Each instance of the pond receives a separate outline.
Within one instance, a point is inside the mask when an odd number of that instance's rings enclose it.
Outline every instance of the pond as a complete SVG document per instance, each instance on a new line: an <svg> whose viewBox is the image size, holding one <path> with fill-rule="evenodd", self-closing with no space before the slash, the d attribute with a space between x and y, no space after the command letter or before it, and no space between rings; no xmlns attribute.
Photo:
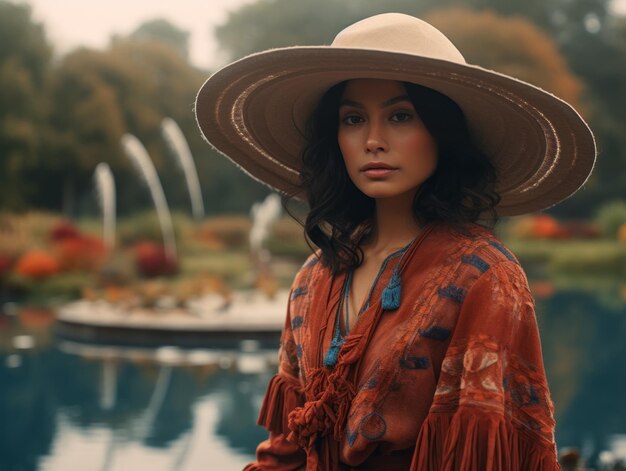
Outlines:
<svg viewBox="0 0 626 471"><path fill-rule="evenodd" d="M255 422L266 385L276 368L276 353L252 341L244 342L232 348L182 350L174 348L146 349L128 346L87 345L55 337L52 313L37 309L17 309L8 304L0 318L0 470L5 471L47 470L52 471L197 470L239 470L253 457L255 445L267 435ZM598 287L555 289L551 283L533 283L546 365L556 410L558 448L576 446L591 463L601 450L610 450L620 455L626 451L626 287L614 280Z"/></svg>

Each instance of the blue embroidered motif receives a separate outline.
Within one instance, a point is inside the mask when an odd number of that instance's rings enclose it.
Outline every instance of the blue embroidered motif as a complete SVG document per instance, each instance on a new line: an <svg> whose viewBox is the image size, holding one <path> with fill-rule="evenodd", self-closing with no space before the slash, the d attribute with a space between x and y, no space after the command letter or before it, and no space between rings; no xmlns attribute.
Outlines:
<svg viewBox="0 0 626 471"><path fill-rule="evenodd" d="M411 356L412 357L400 358L400 366L405 369L429 369L429 361L428 357L424 356L421 357Z"/></svg>
<svg viewBox="0 0 626 471"><path fill-rule="evenodd" d="M319 258L315 256L314 255L311 259L306 262L305 261L304 267L310 267L316 264L319 260Z"/></svg>
<svg viewBox="0 0 626 471"><path fill-rule="evenodd" d="M466 290L464 288L458 287L454 285L449 285L444 288L439 288L437 292L440 296L444 298L448 298L460 303L463 301L466 294Z"/></svg>
<svg viewBox="0 0 626 471"><path fill-rule="evenodd" d="M436 340L446 340L450 336L451 332L450 330L442 327L436 326L432 326L425 330L419 332L422 337L424 337Z"/></svg>
<svg viewBox="0 0 626 471"><path fill-rule="evenodd" d="M469 264L475 267L481 272L487 271L491 267L488 263L481 258L475 255L464 255L461 262Z"/></svg>
<svg viewBox="0 0 626 471"><path fill-rule="evenodd" d="M539 404L539 397L535 389L532 384L528 384L529 392L529 399L526 405L535 405Z"/></svg>
<svg viewBox="0 0 626 471"><path fill-rule="evenodd" d="M375 371L369 378L359 386L359 390L366 390L375 388L378 383L379 377L379 372Z"/></svg>
<svg viewBox="0 0 626 471"><path fill-rule="evenodd" d="M293 300L298 297L306 293L307 292L307 288L305 287L298 287L293 289L290 299Z"/></svg>
<svg viewBox="0 0 626 471"><path fill-rule="evenodd" d="M499 243L493 240L489 242L489 243L503 254L507 259L511 261L515 261L515 259L513 255L503 246Z"/></svg>
<svg viewBox="0 0 626 471"><path fill-rule="evenodd" d="M291 324L292 330L296 330L297 328L301 327L304 321L304 320L302 316L297 316L292 319Z"/></svg>
<svg viewBox="0 0 626 471"><path fill-rule="evenodd" d="M346 439L350 448L354 443L358 435L358 428L353 432L350 430L348 426L346 426Z"/></svg>
<svg viewBox="0 0 626 471"><path fill-rule="evenodd" d="M382 415L377 412L373 412L363 418L359 426L360 432L363 437L369 440L376 440L381 438L385 434L387 425Z"/></svg>
<svg viewBox="0 0 626 471"><path fill-rule="evenodd" d="M296 346L296 351L297 357L301 359L303 355L303 350L302 345L298 344Z"/></svg>

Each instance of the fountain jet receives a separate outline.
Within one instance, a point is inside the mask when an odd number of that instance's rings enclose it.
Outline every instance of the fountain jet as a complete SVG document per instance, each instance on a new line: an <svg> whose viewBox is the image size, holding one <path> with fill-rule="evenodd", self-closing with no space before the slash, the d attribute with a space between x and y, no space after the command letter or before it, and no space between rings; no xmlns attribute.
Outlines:
<svg viewBox="0 0 626 471"><path fill-rule="evenodd" d="M255 203L251 209L251 214L253 221L252 227L249 236L250 249L253 254L260 254L263 244L269 235L269 230L271 226L280 216L282 210L280 197L277 193L272 193L266 197L262 203Z"/></svg>
<svg viewBox="0 0 626 471"><path fill-rule="evenodd" d="M125 134L121 139L121 143L125 152L137 170L147 183L152 198L156 209L163 237L165 249L168 256L175 260L177 259L177 254L174 234L170 211L162 186L152 162L147 151L141 142L134 136L130 134Z"/></svg>
<svg viewBox="0 0 626 471"><path fill-rule="evenodd" d="M108 164L101 162L97 166L94 172L95 183L100 207L102 212L103 222L103 238L105 246L108 250L113 250L115 243L116 207L116 194L114 181L112 173Z"/></svg>
<svg viewBox="0 0 626 471"><path fill-rule="evenodd" d="M187 142L180 128L174 120L166 117L162 120L161 127L162 133L173 154L177 157L177 161L182 169L185 177L190 197L193 217L197 220L204 218L204 208L202 195L196 167Z"/></svg>

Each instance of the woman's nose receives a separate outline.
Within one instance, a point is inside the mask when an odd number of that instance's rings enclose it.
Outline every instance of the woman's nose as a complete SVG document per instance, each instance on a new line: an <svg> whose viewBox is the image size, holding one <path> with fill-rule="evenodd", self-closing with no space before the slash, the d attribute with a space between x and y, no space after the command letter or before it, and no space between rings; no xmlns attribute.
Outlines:
<svg viewBox="0 0 626 471"><path fill-rule="evenodd" d="M367 152L374 153L382 152L387 150L387 143L384 134L384 132L381 125L372 123L368 128L368 133L366 139L366 148Z"/></svg>

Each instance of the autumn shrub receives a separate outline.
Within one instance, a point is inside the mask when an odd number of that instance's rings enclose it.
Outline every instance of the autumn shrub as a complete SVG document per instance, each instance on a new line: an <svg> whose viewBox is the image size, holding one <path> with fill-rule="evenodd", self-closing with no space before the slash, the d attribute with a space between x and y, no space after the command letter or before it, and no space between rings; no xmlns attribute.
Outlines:
<svg viewBox="0 0 626 471"><path fill-rule="evenodd" d="M249 235L252 225L250 218L246 216L233 215L231 216L222 216L208 219L201 224L199 231L211 234L211 237L215 238L223 243L226 248L231 249L247 249L249 244Z"/></svg>
<svg viewBox="0 0 626 471"><path fill-rule="evenodd" d="M561 239L568 238L569 234L563 226L554 218L546 214L540 214L521 217L511 221L508 230L510 236L514 238L525 239Z"/></svg>
<svg viewBox="0 0 626 471"><path fill-rule="evenodd" d="M24 241L28 247L41 246L48 242L51 231L59 222L59 216L51 213L36 211L30 211L24 214L2 214L2 228L8 228L9 231Z"/></svg>
<svg viewBox="0 0 626 471"><path fill-rule="evenodd" d="M23 254L17 261L15 267L15 272L21 276L29 279L38 280L45 279L59 272L59 263L53 255L41 249L32 249Z"/></svg>
<svg viewBox="0 0 626 471"><path fill-rule="evenodd" d="M55 321L55 316L52 310L39 307L23 307L19 312L19 319L21 324L25 327L33 329L49 328Z"/></svg>
<svg viewBox="0 0 626 471"><path fill-rule="evenodd" d="M177 261L171 258L166 252L163 246L154 243L150 241L144 241L138 243L134 246L135 260L138 272L146 277L167 276L173 275L177 273L178 269Z"/></svg>
<svg viewBox="0 0 626 471"><path fill-rule="evenodd" d="M1 278L10 272L12 268L13 262L13 260L8 256L4 255L0 255L0 278Z"/></svg>
<svg viewBox="0 0 626 471"><path fill-rule="evenodd" d="M561 223L561 226L567 235L572 238L585 239L594 239L600 237L601 233L601 229L595 222L574 220L572 221L566 221Z"/></svg>
<svg viewBox="0 0 626 471"><path fill-rule="evenodd" d="M117 228L117 237L122 245L132 245L139 242L149 240L154 242L162 240L162 235L157 215L153 211L136 214L118 221Z"/></svg>
<svg viewBox="0 0 626 471"><path fill-rule="evenodd" d="M67 240L76 239L80 237L80 233L78 229L70 222L65 220L61 220L50 230L50 241L57 242Z"/></svg>
<svg viewBox="0 0 626 471"><path fill-rule="evenodd" d="M597 213L596 217L596 221L602 232L605 237L615 238L616 237L621 226L626 223L626 201L622 200L615 200L601 207Z"/></svg>
<svg viewBox="0 0 626 471"><path fill-rule="evenodd" d="M43 246L48 242L49 231L56 219L53 220L51 216L44 213L28 213L20 215L4 212L0 214L0 253L14 260L31 248Z"/></svg>
<svg viewBox="0 0 626 471"><path fill-rule="evenodd" d="M122 245L128 246L142 241L149 240L156 243L163 240L163 235L156 211L153 210L135 214L118 221L116 233L117 239ZM181 213L173 212L171 218L176 241L182 241L194 232L194 224L191 218Z"/></svg>
<svg viewBox="0 0 626 471"><path fill-rule="evenodd" d="M68 237L60 240L54 245L59 263L59 267L61 271L94 271L98 269L105 259L106 251L102 240L92 236L81 235L76 237Z"/></svg>

